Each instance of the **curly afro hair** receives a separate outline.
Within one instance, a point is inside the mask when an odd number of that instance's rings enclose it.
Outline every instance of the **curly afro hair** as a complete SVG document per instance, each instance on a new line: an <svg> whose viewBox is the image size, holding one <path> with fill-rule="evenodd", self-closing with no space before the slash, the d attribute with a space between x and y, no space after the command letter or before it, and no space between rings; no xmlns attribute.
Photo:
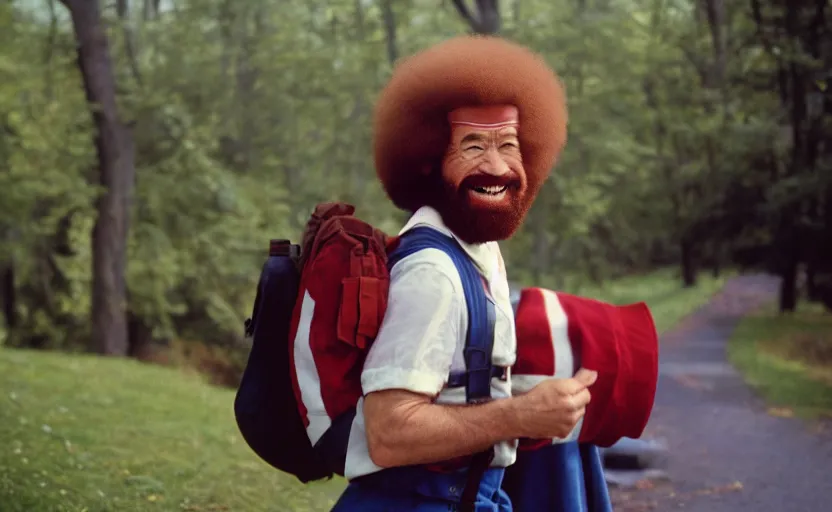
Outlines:
<svg viewBox="0 0 832 512"><path fill-rule="evenodd" d="M560 81L540 56L517 44L492 36L462 36L446 41L405 59L397 65L390 81L378 98L374 118L374 155L376 171L388 196L401 209L413 211L431 202L431 189L425 170L438 168L450 139L449 112L459 107L498 104L516 105L519 112L519 138L528 184L528 198L533 199L552 168L566 141L567 111L565 93Z"/></svg>

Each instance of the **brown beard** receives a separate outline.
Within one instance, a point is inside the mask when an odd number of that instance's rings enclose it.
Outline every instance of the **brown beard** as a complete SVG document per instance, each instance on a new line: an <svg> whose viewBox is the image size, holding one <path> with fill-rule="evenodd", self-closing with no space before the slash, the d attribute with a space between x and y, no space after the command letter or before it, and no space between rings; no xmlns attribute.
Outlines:
<svg viewBox="0 0 832 512"><path fill-rule="evenodd" d="M467 243L477 244L508 239L514 234L522 223L531 205L526 189L512 188L506 191L507 199L503 204L483 206L472 204L467 190L443 179L434 172L436 194L433 195L436 199L432 205L440 214L447 227L458 237Z"/></svg>

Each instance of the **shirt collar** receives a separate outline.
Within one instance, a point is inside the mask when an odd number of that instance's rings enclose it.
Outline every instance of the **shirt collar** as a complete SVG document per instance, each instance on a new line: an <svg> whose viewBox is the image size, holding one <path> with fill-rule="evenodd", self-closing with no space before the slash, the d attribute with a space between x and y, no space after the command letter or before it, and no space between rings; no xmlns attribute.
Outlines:
<svg viewBox="0 0 832 512"><path fill-rule="evenodd" d="M400 235L417 226L428 226L454 238L460 245L473 262L481 274L490 282L494 279L498 264L499 249L496 242L490 242L479 244L471 244L462 240L447 227L438 211L431 206L423 206L414 213L399 233Z"/></svg>

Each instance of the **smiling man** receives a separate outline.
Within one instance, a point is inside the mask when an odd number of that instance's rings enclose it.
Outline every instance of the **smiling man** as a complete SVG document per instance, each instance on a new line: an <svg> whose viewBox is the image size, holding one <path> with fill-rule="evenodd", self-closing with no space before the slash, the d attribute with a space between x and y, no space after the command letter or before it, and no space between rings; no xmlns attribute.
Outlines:
<svg viewBox="0 0 832 512"><path fill-rule="evenodd" d="M560 82L542 59L522 47L497 38L463 37L444 42L400 63L376 106L374 143L376 170L387 193L396 206L414 213L399 234L404 239L417 228L429 228L453 241L476 270L477 282L494 308L490 359L493 366L486 400L472 404L466 386L449 381L466 371L469 318L483 313L471 310L459 268L447 253L430 247L401 258L391 269L388 303L382 325L364 363L361 379L363 392L351 430L345 468L350 485L333 510L492 510L509 511L512 507L501 487L504 469L515 461L517 438L566 437L583 415L595 373L581 370L574 378L546 380L521 396L513 398L509 370L517 356L513 314L504 264L497 241L509 238L518 229L566 141L566 102Z"/></svg>
<svg viewBox="0 0 832 512"><path fill-rule="evenodd" d="M512 105L497 106L463 107L451 111L448 116L448 122L451 128L451 140L442 163L442 182L445 188L436 205L445 222L459 236L470 243L481 243L508 238L519 225L530 202L526 198L528 183L523 165L518 134L519 121L518 108Z"/></svg>

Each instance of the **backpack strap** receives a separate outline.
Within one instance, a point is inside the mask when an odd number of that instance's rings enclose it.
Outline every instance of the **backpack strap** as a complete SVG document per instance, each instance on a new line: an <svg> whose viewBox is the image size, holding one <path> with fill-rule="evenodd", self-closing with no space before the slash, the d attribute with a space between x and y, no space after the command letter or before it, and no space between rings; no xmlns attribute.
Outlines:
<svg viewBox="0 0 832 512"><path fill-rule="evenodd" d="M416 227L406 232L401 238L398 246L388 258L388 265L390 269L400 260L421 250L431 248L442 250L451 258L460 276L467 305L468 325L463 353L466 368L464 372L450 374L448 383L449 387L465 386L467 404L488 401L491 397L491 378L505 374L505 369L492 366L491 359L494 341L494 333L496 318L496 308L494 302L486 296L482 278L471 260L456 240L430 227Z"/></svg>
<svg viewBox="0 0 832 512"><path fill-rule="evenodd" d="M494 341L496 314L496 305L486 294L482 277L464 250L456 240L430 227L416 227L404 234L400 239L399 245L388 258L388 268L392 269L395 264L405 257L423 249L431 248L440 249L451 258L460 276L466 301L468 316L468 325L463 353L466 369L462 375L451 373L448 382L449 387L464 385L466 392L466 402L470 404L491 400L491 378L505 374L505 368L493 367L491 359ZM475 503L481 480L490 465L494 455L493 447L473 455L460 501L461 511L470 512L475 511Z"/></svg>

